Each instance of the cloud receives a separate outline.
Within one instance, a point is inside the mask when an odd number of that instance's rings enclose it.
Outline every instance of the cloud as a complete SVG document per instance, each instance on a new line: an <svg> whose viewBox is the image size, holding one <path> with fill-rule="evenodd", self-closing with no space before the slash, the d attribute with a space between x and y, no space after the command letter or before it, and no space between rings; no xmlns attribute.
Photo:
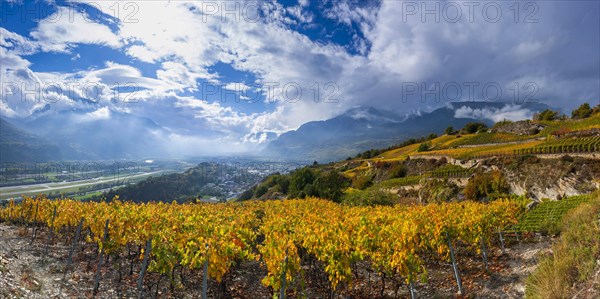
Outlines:
<svg viewBox="0 0 600 299"><path fill-rule="evenodd" d="M156 74L158 79L161 80L170 85L172 90L184 90L193 91L197 90L198 80L203 79L209 81L216 81L216 75L210 73L200 68L198 73L191 70L182 63L169 61L162 63L162 69L158 70Z"/></svg>
<svg viewBox="0 0 600 299"><path fill-rule="evenodd" d="M229 90L239 92L245 92L251 89L251 87L241 82L236 82L238 83L228 83L224 85L223 84L223 88Z"/></svg>
<svg viewBox="0 0 600 299"><path fill-rule="evenodd" d="M107 46L113 48L119 48L122 44L119 38L108 26L91 21L90 17L87 13L75 10L71 8L59 6L55 13L40 21L35 29L29 34L35 39L37 43L43 51L60 52L70 52L71 48L79 44L90 44Z"/></svg>
<svg viewBox="0 0 600 299"><path fill-rule="evenodd" d="M109 107L102 107L97 110L85 114L89 117L88 118L87 120L98 120L109 119L110 117L110 110L107 108Z"/></svg>
<svg viewBox="0 0 600 299"><path fill-rule="evenodd" d="M274 1L260 1L258 7L242 2L224 1L229 8L239 3L244 15L223 17L223 11L209 13L206 1L134 2L138 9L133 23L125 13L117 15L113 27L85 19L85 13L77 12L73 22L42 20L32 31L30 40L0 27L0 62L4 81L39 83L66 81L99 86L91 104L76 98L91 98L81 91L75 93L68 102L52 104L53 109L70 109L81 106L96 112L102 107L146 116L173 131L176 136L203 136L202 140L256 143L264 142L276 134L297 128L305 122L326 119L356 106L371 106L396 111L400 114L433 109L444 105L450 100L441 90L433 91L435 99L426 96L434 84L495 83L503 89L498 101L519 101L535 99L552 106L570 107L599 99L600 76L598 2L567 3L556 1L536 2L538 23L515 22L512 14L506 13L498 23L485 22L479 9L470 23L464 2L455 2L463 8L463 16L458 22L422 21L420 13L403 20L403 1L378 1L365 4L349 1L323 2L299 1L298 5L286 7ZM39 51L74 52L78 44L102 45L117 49L129 57L79 71L70 70L56 73L33 70L25 55ZM207 82L221 85L224 89L240 91L243 100L248 89L262 94L265 102L258 102L263 112L251 113L226 103L211 103L198 92L198 84ZM460 115L474 115L493 120L524 118L529 112L507 106L506 110L456 111ZM18 98L12 98L1 110L21 117L46 106L17 103ZM114 101L114 82L131 82L141 90L117 90L117 94L129 101ZM218 65L225 65L237 72L250 74L248 81L224 71L216 71ZM102 1L95 3L106 16L114 15L113 3ZM463 87L462 95L454 100L484 100L480 89L471 98ZM420 87L415 94L406 98L405 83L415 83ZM332 20L335 26L305 23L310 20L324 22ZM499 3L504 12L510 12L510 3ZM525 88L531 81L537 88ZM339 32L348 39L339 41Z"/></svg>
<svg viewBox="0 0 600 299"><path fill-rule="evenodd" d="M503 120L518 121L518 120L531 119L533 115L533 111L522 107L518 105L507 105L499 109L493 108L474 109L470 107L463 106L455 110L454 118L464 118L485 119L490 120L494 122L498 122Z"/></svg>
<svg viewBox="0 0 600 299"><path fill-rule="evenodd" d="M7 49L9 49L12 55L29 55L34 53L38 51L39 46L35 43L20 35L16 33L10 31L4 28L0 27L0 47Z"/></svg>
<svg viewBox="0 0 600 299"><path fill-rule="evenodd" d="M139 45L134 45L127 48L126 53L131 56L136 58L144 62L152 63L159 59L160 55L148 49L147 47Z"/></svg>

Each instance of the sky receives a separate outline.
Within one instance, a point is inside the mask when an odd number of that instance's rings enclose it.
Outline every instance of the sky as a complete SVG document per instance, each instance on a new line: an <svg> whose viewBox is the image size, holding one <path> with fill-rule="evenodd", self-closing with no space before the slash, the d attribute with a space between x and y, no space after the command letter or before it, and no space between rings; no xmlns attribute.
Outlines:
<svg viewBox="0 0 600 299"><path fill-rule="evenodd" d="M468 1L464 2L432 1L289 0L231 1L2 1L0 8L0 112L3 117L16 120L69 111L80 114L82 118L110 120L117 113L133 115L150 119L168 132L168 141L189 146L206 146L216 140L222 150L245 150L264 144L279 134L298 128L302 123L330 118L354 107L369 106L405 114L429 111L450 101L500 101L518 103L538 101L567 111L585 102L600 104L600 5L598 1Z"/></svg>

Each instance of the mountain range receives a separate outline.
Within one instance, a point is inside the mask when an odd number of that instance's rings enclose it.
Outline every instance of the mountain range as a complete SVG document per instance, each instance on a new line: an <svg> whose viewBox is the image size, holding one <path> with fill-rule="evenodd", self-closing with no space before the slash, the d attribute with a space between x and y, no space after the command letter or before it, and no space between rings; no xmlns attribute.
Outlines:
<svg viewBox="0 0 600 299"><path fill-rule="evenodd" d="M0 118L0 162L41 162L53 160L62 160L62 152L57 144L38 136L18 128L3 118Z"/></svg>
<svg viewBox="0 0 600 299"><path fill-rule="evenodd" d="M44 114L11 122L3 118L0 139L0 144L2 148L2 162L43 162L61 160L99 160L122 159L141 159L149 157L161 157L168 145L162 138L169 133L150 119L126 113L110 111L106 109L104 113L81 111L62 111L55 114ZM110 114L109 118L102 113Z"/></svg>
<svg viewBox="0 0 600 299"><path fill-rule="evenodd" d="M292 131L284 133L267 145L262 154L266 156L293 159L316 160L320 162L336 161L372 148L384 148L401 142L409 138L425 136L432 133L441 134L449 126L459 129L469 122L482 122L490 125L504 118L515 120L528 117L532 114L549 108L546 104L538 103L528 103L517 105L506 103L474 102L454 102L428 113L418 113L402 116L391 111L381 110L371 107L360 107L351 109L340 115L328 120L309 122Z"/></svg>
<svg viewBox="0 0 600 299"><path fill-rule="evenodd" d="M456 129L462 128L466 123L476 121L490 125L504 117L510 119L521 119L530 117L534 112L550 108L546 105L539 103L528 103L517 105L506 103L474 102L454 102L430 112L403 114L373 107L356 107L330 119L305 123L297 129L284 133L266 145L259 155L271 159L315 160L322 162L339 160L372 148L382 148L399 143L409 138L424 136L432 133L441 134L449 124ZM119 159L139 159L171 156L168 139L169 131L151 119L123 112L112 111L107 108L87 111L81 110L71 110L49 113L42 111L24 119L1 119L0 136L1 162L40 162L60 160L96 160Z"/></svg>

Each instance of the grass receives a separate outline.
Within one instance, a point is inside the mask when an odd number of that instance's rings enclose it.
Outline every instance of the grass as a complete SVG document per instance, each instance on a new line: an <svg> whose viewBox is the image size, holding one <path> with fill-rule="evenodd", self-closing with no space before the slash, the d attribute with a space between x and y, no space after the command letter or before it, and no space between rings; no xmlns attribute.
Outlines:
<svg viewBox="0 0 600 299"><path fill-rule="evenodd" d="M526 282L526 298L542 298L547 299L572 298L577 290L572 286L577 283L585 282L591 279L596 267L596 259L600 258L600 194L596 193L592 201L582 204L567 213L561 223L561 237L552 247L553 254L542 259L536 271L532 273Z"/></svg>

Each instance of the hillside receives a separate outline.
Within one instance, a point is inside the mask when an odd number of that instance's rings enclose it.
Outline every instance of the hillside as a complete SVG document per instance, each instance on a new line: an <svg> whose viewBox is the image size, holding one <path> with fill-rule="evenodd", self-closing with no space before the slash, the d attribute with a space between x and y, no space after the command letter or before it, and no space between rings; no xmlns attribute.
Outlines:
<svg viewBox="0 0 600 299"><path fill-rule="evenodd" d="M156 123L148 118L125 113L102 109L100 110L76 110L62 111L58 113L44 113L21 120L22 126L26 127L40 135L63 145L62 148L65 159L75 160L141 159L149 157L167 156L164 151L167 132Z"/></svg>
<svg viewBox="0 0 600 299"><path fill-rule="evenodd" d="M60 147L56 144L38 136L20 129L15 126L4 118L0 117L0 162L6 163L9 162L42 162L62 160L62 153Z"/></svg>
<svg viewBox="0 0 600 299"><path fill-rule="evenodd" d="M411 139L398 146L380 150L374 149L359 153L356 157L333 163L312 166L285 176L276 176L265 179L263 183L245 193L240 199L259 198L281 198L301 196L320 196L339 201L394 202L421 202L432 192L441 192L441 201L462 199L468 186L478 184L481 178L487 179L488 173L497 172L500 180L505 186L500 193L529 197L535 200L546 198L554 199L573 195L586 194L600 187L600 112L584 118L574 119L503 121L495 124L489 128L481 127L485 124L469 123L460 130L455 130L440 136L434 134L418 139ZM486 198L497 190L484 190L477 194L478 199Z"/></svg>

